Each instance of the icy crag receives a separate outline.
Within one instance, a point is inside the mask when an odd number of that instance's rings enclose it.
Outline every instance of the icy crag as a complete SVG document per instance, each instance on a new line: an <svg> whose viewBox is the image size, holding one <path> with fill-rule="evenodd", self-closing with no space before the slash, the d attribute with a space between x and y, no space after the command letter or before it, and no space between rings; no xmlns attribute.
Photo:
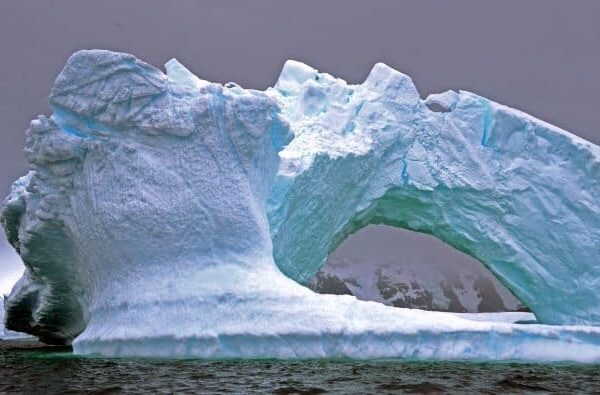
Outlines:
<svg viewBox="0 0 600 395"><path fill-rule="evenodd" d="M600 150L596 146L541 121L468 92L446 92L421 100L409 76L377 63L364 83L355 86L296 62L287 62L275 87L262 92L204 82L174 60L166 65L167 75L130 55L101 51L79 51L71 57L55 82L50 98L53 116L34 119L27 133L26 156L31 165L31 173L15 182L1 215L9 239L28 269L6 300L7 328L31 333L48 342L73 342L75 353L129 356L161 356L310 358L314 357L560 360L599 362L600 354L600 313L596 283L599 278L600 207L597 200ZM346 296L318 295L301 285L315 274L330 253L347 235L370 223L381 223L429 233L480 260L533 312L540 324L519 325L506 318L483 321L454 314L395 308Z"/></svg>

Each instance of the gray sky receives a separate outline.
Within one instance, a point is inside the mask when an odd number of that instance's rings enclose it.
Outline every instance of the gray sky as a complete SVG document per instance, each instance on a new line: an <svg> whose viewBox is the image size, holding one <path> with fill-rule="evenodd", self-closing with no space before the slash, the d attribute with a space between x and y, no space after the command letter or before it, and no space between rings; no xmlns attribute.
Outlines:
<svg viewBox="0 0 600 395"><path fill-rule="evenodd" d="M71 53L81 48L103 48L129 52L158 67L174 56L204 79L220 82L235 81L245 87L263 89L274 82L284 61L290 58L300 60L352 83L362 82L374 63L382 61L412 76L422 96L452 88L469 90L524 111L571 131L595 143L600 143L600 131L597 125L597 94L600 90L600 0L461 1L387 1L381 0L359 1L266 1L103 0L99 1L65 0L44 1L22 0L1 0L0 5L0 111L0 194L5 196L13 179L25 173L27 168L22 152L24 133L30 119L40 113L48 113L47 99L53 80ZM14 272L13 266L0 254L0 273Z"/></svg>

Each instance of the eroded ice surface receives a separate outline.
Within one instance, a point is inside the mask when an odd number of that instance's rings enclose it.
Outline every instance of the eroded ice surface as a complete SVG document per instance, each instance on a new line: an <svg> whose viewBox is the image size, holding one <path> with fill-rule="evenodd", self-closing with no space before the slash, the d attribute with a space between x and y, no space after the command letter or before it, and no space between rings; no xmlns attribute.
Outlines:
<svg viewBox="0 0 600 395"><path fill-rule="evenodd" d="M596 282L600 279L597 260L600 237L598 194L599 147L527 115L467 92L447 92L421 100L409 77L378 63L362 85L351 85L296 62L287 62L275 87L262 92L204 82L175 61L167 63L167 75L131 56L107 51L81 51L72 56L54 84L50 99L53 116L34 119L27 133L26 156L33 170L15 183L1 214L8 238L28 268L7 299L7 326L56 343L74 341L75 353L108 355L307 358L311 357L489 359L600 361L600 317ZM534 312L539 324L522 325L509 322L479 321L447 313L393 308L347 296L317 295L301 285L319 269L326 257L348 234L370 223L382 223L430 233L480 260Z"/></svg>

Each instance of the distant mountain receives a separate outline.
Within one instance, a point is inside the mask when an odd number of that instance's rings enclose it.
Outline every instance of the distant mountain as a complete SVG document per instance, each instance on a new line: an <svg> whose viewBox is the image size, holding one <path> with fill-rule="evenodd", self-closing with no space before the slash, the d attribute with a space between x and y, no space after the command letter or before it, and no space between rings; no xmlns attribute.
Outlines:
<svg viewBox="0 0 600 395"><path fill-rule="evenodd" d="M392 263L382 263L378 262L367 264L356 262L348 258L333 258L310 280L309 287L319 293L353 295L362 300L371 300L394 306L429 310L474 313L524 310L517 299L496 280L492 274L479 265L461 271L454 267L444 267L434 271L428 262Z"/></svg>

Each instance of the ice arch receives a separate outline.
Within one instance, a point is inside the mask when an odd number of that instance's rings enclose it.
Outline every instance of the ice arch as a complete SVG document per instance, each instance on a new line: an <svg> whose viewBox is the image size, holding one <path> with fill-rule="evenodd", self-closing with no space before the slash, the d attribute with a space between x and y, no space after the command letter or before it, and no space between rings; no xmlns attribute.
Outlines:
<svg viewBox="0 0 600 395"><path fill-rule="evenodd" d="M328 254L349 234L369 224L384 224L431 234L481 261L524 303L533 311L540 322L551 324L600 324L600 294L596 291L600 276L599 254L600 242L600 151L597 146L523 113L495 103L471 93L450 91L422 100L409 77L382 64L375 65L364 84L353 86L299 63L288 62L271 92L283 105L283 114L290 122L295 138L280 154L282 160L269 203L269 215L276 262L287 275L301 282L307 281L325 261ZM434 104L445 111L432 111L427 107Z"/></svg>
<svg viewBox="0 0 600 395"><path fill-rule="evenodd" d="M588 326L558 327L470 321L451 314L392 308L347 297L315 294L289 278L306 281L343 237L368 223L385 223L431 233L483 260L545 323L597 323L595 283L599 277L595 257L598 235L598 148L563 131L469 93L446 93L421 101L409 78L383 65L376 65L363 85L352 86L296 62L287 63L276 86L264 92L246 90L234 84L223 86L200 80L175 61L167 63L167 75L132 56L108 51L80 51L71 57L56 81L49 100L54 115L33 120L28 131L25 152L32 170L15 183L3 206L2 219L9 240L24 260L26 271L5 302L7 328L31 333L56 342L74 340L75 353L116 355L281 358L336 357L372 358L391 357L600 361L600 329ZM560 230L564 250L547 242ZM426 105L435 102L452 111L430 111Z"/></svg>

